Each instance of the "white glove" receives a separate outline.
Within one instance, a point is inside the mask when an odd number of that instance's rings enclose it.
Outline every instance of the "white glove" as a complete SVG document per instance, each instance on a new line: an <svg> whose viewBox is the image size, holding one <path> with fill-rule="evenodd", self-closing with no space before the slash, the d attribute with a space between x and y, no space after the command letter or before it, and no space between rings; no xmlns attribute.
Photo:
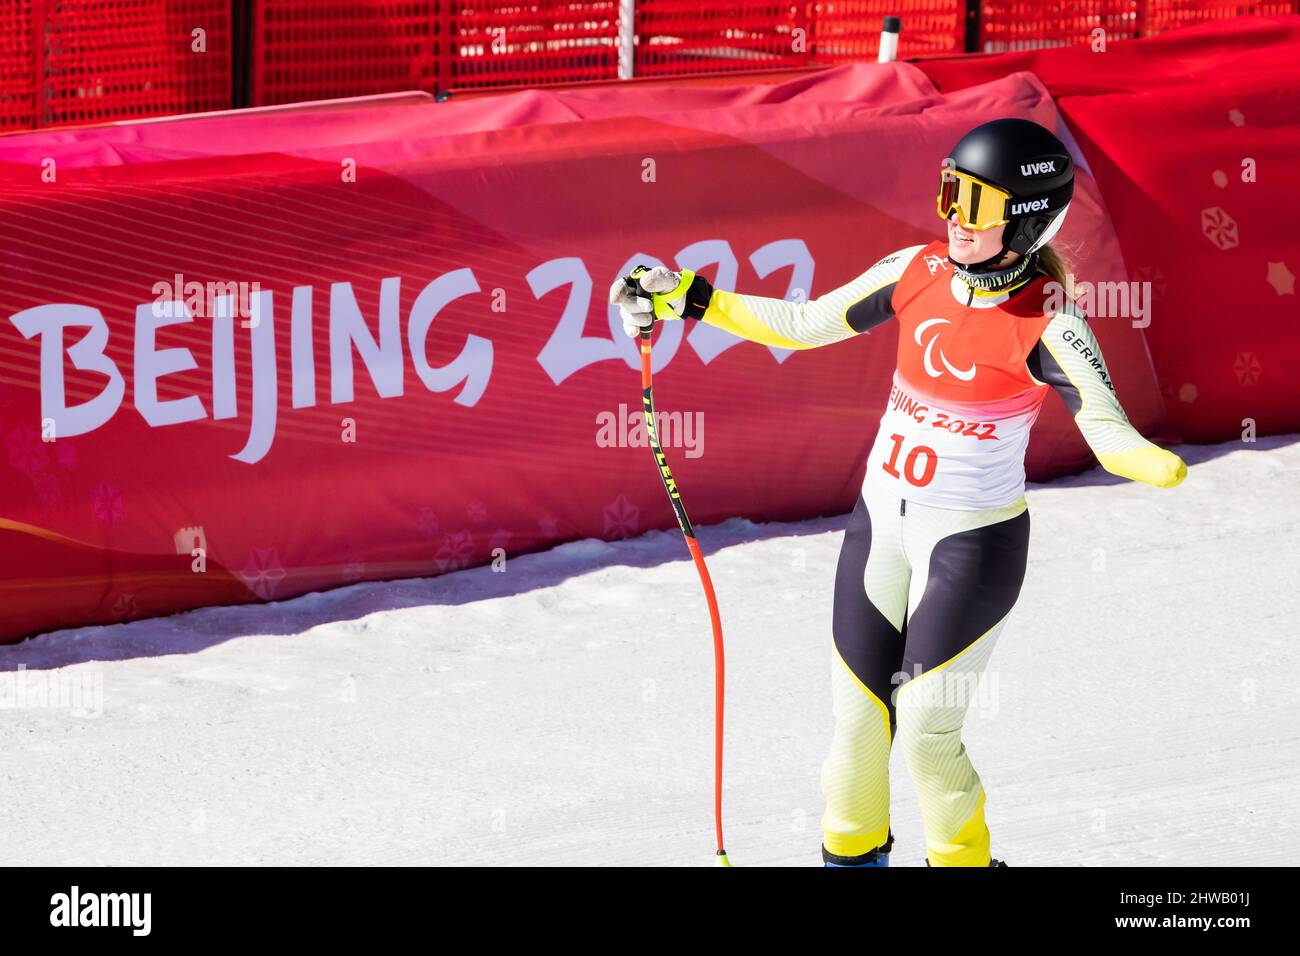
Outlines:
<svg viewBox="0 0 1300 956"><path fill-rule="evenodd" d="M619 307L625 333L634 338L640 335L641 331L652 326L655 319L654 296L661 296L676 290L682 281L682 275L663 266L657 266L650 269L635 269L632 276L621 277L611 285L609 302ZM679 319L685 307L686 295L681 295L674 301L666 303Z"/></svg>

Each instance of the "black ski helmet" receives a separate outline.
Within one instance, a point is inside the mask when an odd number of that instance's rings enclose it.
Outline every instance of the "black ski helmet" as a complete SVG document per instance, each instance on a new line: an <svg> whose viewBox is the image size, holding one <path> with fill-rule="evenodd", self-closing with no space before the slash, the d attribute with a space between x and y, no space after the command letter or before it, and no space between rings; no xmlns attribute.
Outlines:
<svg viewBox="0 0 1300 956"><path fill-rule="evenodd" d="M1054 236L1063 221L1073 192L1074 165L1064 144L1047 129L1029 120L1008 118L982 124L963 136L952 151L949 165L958 171L1003 189L1012 196L1007 211L1008 219L1001 252L987 263L997 263L1011 250L1024 256L1042 247Z"/></svg>

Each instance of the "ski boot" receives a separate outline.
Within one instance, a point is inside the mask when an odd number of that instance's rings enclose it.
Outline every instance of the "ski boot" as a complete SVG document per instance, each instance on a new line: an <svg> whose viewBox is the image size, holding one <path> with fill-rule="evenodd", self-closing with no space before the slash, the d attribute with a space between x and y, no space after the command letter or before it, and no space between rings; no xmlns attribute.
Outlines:
<svg viewBox="0 0 1300 956"><path fill-rule="evenodd" d="M847 867L858 868L873 867L877 868L888 867L893 840L891 832L886 843L882 846L857 856L845 857L832 854L823 847L822 852L824 867Z"/></svg>
<svg viewBox="0 0 1300 956"><path fill-rule="evenodd" d="M1002 861L995 859L991 859L989 866L989 868L1007 868L1008 864ZM925 866L930 867L931 865L927 857Z"/></svg>

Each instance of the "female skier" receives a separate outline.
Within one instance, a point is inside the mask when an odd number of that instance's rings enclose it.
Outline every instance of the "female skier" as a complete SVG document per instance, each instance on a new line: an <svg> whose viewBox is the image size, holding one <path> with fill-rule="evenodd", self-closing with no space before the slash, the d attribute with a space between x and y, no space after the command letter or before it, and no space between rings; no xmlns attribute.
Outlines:
<svg viewBox="0 0 1300 956"><path fill-rule="evenodd" d="M1062 225L1072 195L1074 171L1067 149L1051 132L1027 120L1003 119L980 125L960 140L941 169L937 215L946 222L947 238L891 253L850 283L806 304L720 291L692 272L638 268L610 289L630 336L653 322L656 302L679 318L701 320L752 341L795 350L830 345L896 318L900 328L892 391L867 463L864 485L846 529L836 575L832 618L834 736L821 774L825 798L823 862L830 866L887 867L891 845L888 767L891 744L902 749L921 803L929 866L995 866L983 809L986 795L959 736L972 691L1023 584L1030 528L1024 490L1024 459L1029 433L1050 385L1061 396L1102 467L1114 474L1162 488L1177 486L1187 474L1183 461L1140 436L1122 410L1096 340L1082 314L1070 304L1064 263L1048 243Z"/></svg>

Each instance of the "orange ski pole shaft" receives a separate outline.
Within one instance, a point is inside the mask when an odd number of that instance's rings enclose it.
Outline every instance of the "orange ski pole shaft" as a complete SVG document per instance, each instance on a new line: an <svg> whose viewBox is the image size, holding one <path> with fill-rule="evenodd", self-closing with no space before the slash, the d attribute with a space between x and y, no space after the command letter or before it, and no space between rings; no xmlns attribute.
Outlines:
<svg viewBox="0 0 1300 956"><path fill-rule="evenodd" d="M651 447L659 473L703 586L709 610L713 636L715 672L714 785L714 807L717 865L731 866L724 846L722 816L723 743L725 684L725 658L721 619L715 592L707 567L676 483L669 468L656 428L652 389L651 327L641 331L640 344L644 416Z"/></svg>

